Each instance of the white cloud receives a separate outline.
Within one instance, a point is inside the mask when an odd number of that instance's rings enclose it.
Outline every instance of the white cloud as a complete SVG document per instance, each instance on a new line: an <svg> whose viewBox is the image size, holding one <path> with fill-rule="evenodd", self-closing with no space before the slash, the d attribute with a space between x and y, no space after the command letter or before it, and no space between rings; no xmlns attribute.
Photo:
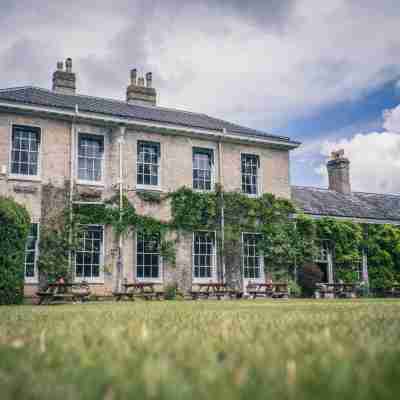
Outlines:
<svg viewBox="0 0 400 400"><path fill-rule="evenodd" d="M400 38L398 31L400 9L393 0L356 0L352 1L338 0L323 1L317 0L270 0L243 2L238 0L190 1L164 1L124 0L109 2L99 0L94 8L81 1L71 0L66 15L64 2L53 0L44 6L21 0L17 11L14 0L2 0L0 7L0 33L3 39L0 45L2 87L32 83L49 87L52 69L59 58L72 56L79 80L79 91L89 94L122 98L128 83L129 69L135 67L152 69L161 104L169 106L180 106L197 111L205 112L265 130L285 124L288 120L318 111L322 107L342 101L355 99L382 84L397 77L400 72ZM35 68L27 74L32 61Z"/></svg>
<svg viewBox="0 0 400 400"><path fill-rule="evenodd" d="M335 141L325 141L320 148L320 153L325 156L327 160L333 150L344 149L345 155L351 161L350 168L352 190L356 191L360 191L384 193L400 193L400 105L392 109L385 111L383 115L384 120L383 125L385 130L382 132L358 133L349 139L343 139ZM323 176L325 185L327 184L327 175L325 164L320 164L314 171Z"/></svg>

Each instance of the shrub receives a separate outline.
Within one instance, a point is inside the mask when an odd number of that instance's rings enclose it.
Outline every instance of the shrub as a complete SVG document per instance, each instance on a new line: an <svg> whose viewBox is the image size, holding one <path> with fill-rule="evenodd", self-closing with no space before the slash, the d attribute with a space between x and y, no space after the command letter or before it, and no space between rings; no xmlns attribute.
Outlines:
<svg viewBox="0 0 400 400"><path fill-rule="evenodd" d="M17 304L22 302L23 296L24 274L24 262L26 241L30 225L30 218L26 209L10 198L0 197L0 304Z"/></svg>
<svg viewBox="0 0 400 400"><path fill-rule="evenodd" d="M322 271L316 264L312 263L307 263L299 270L298 281L299 284L302 289L303 294L306 296L312 296L315 290L316 283L321 282L323 275Z"/></svg>
<svg viewBox="0 0 400 400"><path fill-rule="evenodd" d="M165 289L165 296L164 296L166 300L175 300L177 295L177 285L176 283L172 283L174 284L167 285Z"/></svg>

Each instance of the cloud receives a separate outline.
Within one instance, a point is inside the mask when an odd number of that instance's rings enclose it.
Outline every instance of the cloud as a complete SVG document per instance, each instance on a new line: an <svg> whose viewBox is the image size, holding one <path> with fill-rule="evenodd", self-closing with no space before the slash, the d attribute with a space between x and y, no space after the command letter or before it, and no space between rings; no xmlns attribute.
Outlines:
<svg viewBox="0 0 400 400"><path fill-rule="evenodd" d="M383 116L383 125L384 131L380 132L359 133L348 139L342 139L334 141L326 141L320 145L320 154L325 157L324 162L315 168L315 172L322 176L326 186L327 182L326 162L331 152L338 149L344 149L346 157L350 159L350 171L352 187L353 191L359 191L383 193L400 193L400 105L392 109L384 111Z"/></svg>
<svg viewBox="0 0 400 400"><path fill-rule="evenodd" d="M32 84L48 87L57 60L72 56L78 76L79 92L123 99L131 67L137 67L142 71L152 70L161 105L177 106L214 115L267 131L285 124L296 117L312 115L324 107L346 100L356 100L372 90L400 75L400 37L398 33L399 7L392 1L353 1L333 0L326 2L311 0L255 0L251 1L231 0L166 1L156 0L98 0L95 7L91 2L70 0L66 9L64 1L54 0L36 2L3 0L0 4L0 60L8 59L21 60L16 71L10 62L0 62L1 87Z"/></svg>

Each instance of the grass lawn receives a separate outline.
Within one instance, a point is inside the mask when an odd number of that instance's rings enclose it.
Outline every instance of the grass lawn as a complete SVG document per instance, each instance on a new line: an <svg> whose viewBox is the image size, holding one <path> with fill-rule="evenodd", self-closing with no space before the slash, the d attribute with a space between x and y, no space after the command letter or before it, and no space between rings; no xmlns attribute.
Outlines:
<svg viewBox="0 0 400 400"><path fill-rule="evenodd" d="M139 399L143 398L178 399L323 399L395 399L400 397L400 302L395 300L291 301L249 300L245 301L226 301L103 303L43 307L33 306L0 307L0 399L74 399Z"/></svg>

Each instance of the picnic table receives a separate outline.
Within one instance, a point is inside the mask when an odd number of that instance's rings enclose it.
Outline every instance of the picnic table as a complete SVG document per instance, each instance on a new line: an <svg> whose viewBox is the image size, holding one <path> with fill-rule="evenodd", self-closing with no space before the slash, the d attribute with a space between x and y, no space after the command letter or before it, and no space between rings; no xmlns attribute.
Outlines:
<svg viewBox="0 0 400 400"><path fill-rule="evenodd" d="M346 283L336 282L334 283L317 283L317 287L323 298L329 298L336 297L347 298L355 298L357 289L360 283Z"/></svg>
<svg viewBox="0 0 400 400"><path fill-rule="evenodd" d="M285 298L289 297L288 286L288 282L271 282L267 283L263 282L250 282L247 286L247 293L254 297L254 298L259 297Z"/></svg>
<svg viewBox="0 0 400 400"><path fill-rule="evenodd" d="M147 300L156 299L161 300L164 296L164 290L156 290L156 287L161 284L154 282L133 282L129 283L125 281L122 285L122 292L114 292L113 294L117 302L125 298L132 300L136 297L143 298Z"/></svg>
<svg viewBox="0 0 400 400"><path fill-rule="evenodd" d="M37 304L44 305L62 303L69 301L72 302L82 302L88 300L90 293L90 289L89 285L85 282L74 283L64 282L53 282L47 284L46 288L37 292L36 294L39 298L39 303Z"/></svg>
<svg viewBox="0 0 400 400"><path fill-rule="evenodd" d="M240 293L235 290L231 289L226 283L218 282L208 282L204 283L197 283L193 285L190 294L193 300L196 300L200 298L204 298L215 297L219 300L224 296L228 296L231 298L236 298L240 296Z"/></svg>
<svg viewBox="0 0 400 400"><path fill-rule="evenodd" d="M395 284L390 288L385 291L385 296L388 297L400 297L400 284Z"/></svg>

